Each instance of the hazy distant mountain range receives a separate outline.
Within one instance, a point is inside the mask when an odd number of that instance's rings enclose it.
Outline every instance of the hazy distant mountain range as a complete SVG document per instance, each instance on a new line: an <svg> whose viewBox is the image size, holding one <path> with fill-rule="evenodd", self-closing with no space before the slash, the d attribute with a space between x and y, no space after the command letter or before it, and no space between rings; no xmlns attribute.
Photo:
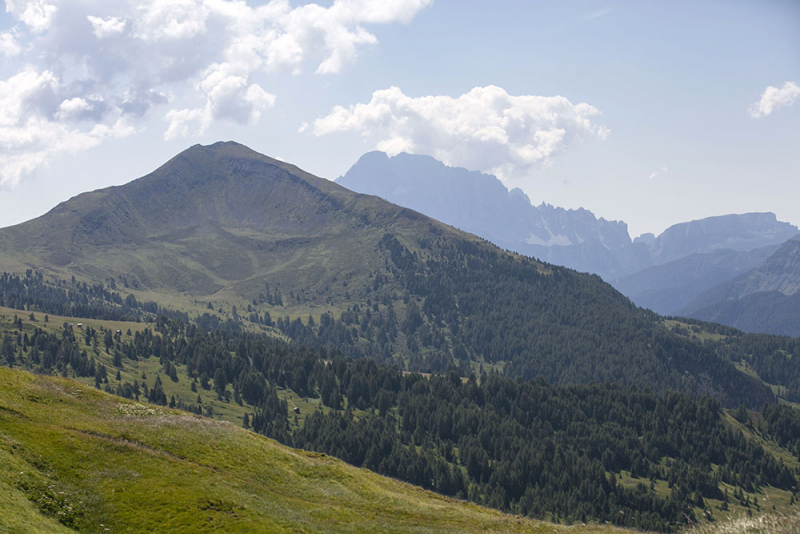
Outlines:
<svg viewBox="0 0 800 534"><path fill-rule="evenodd" d="M421 212L436 219L489 240L501 247L581 271L595 273L609 280L638 270L640 262L648 266L646 246L632 243L625 223L597 218L586 209L568 210L547 205L533 206L527 196L519 189L508 190L496 177L478 172L447 166L431 157L403 153L391 158L381 152L372 152L363 156L337 183L357 192L374 195Z"/></svg>
<svg viewBox="0 0 800 534"><path fill-rule="evenodd" d="M701 297L704 293L757 267L784 243L800 233L796 226L778 220L773 213L753 213L719 216L673 225L658 236L648 233L631 240L625 222L599 219L586 209L570 210L545 204L534 206L520 189L508 190L495 176L448 166L430 157L403 153L391 158L380 151L366 154L337 182L354 191L374 195L418 211L489 240L502 247L552 263L600 275L639 305L664 314L683 313L705 318L727 318L730 312L695 315L700 309L718 303L713 297ZM772 286L781 287L773 268Z"/></svg>
<svg viewBox="0 0 800 534"><path fill-rule="evenodd" d="M693 253L682 258L659 265L652 266L634 274L612 281L612 285L639 305L667 315L673 314L680 310L703 293L723 282L731 279L756 267L780 247L780 245L772 245L748 251L739 251L723 249L705 253Z"/></svg>
<svg viewBox="0 0 800 534"><path fill-rule="evenodd" d="M718 322L739 328L745 331L800 336L800 236L786 242L756 267L738 276L720 284L700 294L677 313L699 319Z"/></svg>

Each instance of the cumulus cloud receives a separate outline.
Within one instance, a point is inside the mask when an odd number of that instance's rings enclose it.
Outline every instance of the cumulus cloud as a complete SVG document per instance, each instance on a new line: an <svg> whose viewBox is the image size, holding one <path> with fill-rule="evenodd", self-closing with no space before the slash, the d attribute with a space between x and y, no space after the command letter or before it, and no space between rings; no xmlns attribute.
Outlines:
<svg viewBox="0 0 800 534"><path fill-rule="evenodd" d="M88 15L87 19L92 25L94 35L99 39L101 39L124 31L126 24L125 20L117 17L109 17L105 19L104 18Z"/></svg>
<svg viewBox="0 0 800 534"><path fill-rule="evenodd" d="M21 52L21 48L13 34L10 32L0 32L0 54L1 54L7 57L13 57L17 55Z"/></svg>
<svg viewBox="0 0 800 534"><path fill-rule="evenodd" d="M210 13L209 7L201 0L152 0L140 3L136 11L136 37L145 40L161 40L186 39L202 34L206 32L206 23Z"/></svg>
<svg viewBox="0 0 800 534"><path fill-rule="evenodd" d="M247 84L247 77L228 74L215 65L200 84L207 97L205 108L172 110L166 116L169 125L164 135L166 140L183 137L194 131L204 132L215 120L225 119L241 123L257 123L263 111L275 105L276 97L262 89L258 84Z"/></svg>
<svg viewBox="0 0 800 534"><path fill-rule="evenodd" d="M760 118L769 115L774 111L782 107L787 107L793 105L800 95L800 86L793 82L788 81L780 88L769 86L764 90L759 101L751 105L749 109L749 114L754 118Z"/></svg>
<svg viewBox="0 0 800 534"><path fill-rule="evenodd" d="M313 126L302 125L300 131L310 131L317 136L346 132L357 132L378 149L393 155L402 152L429 154L449 164L491 172L503 178L528 175L533 169L548 163L551 157L567 148L581 138L606 138L610 130L592 122L601 112L587 103L574 104L562 96L512 96L499 86L477 87L459 97L441 96L408 97L397 86L374 92L370 102L353 105L348 108L337 106L329 114L314 121Z"/></svg>
<svg viewBox="0 0 800 534"><path fill-rule="evenodd" d="M289 0L271 0L267 2L232 0L123 0L112 2L98 0L5 0L6 10L16 23L0 35L0 54L8 58L6 79L0 79L0 128L0 151L10 156L0 163L0 184L14 182L53 155L95 145L104 139L136 132L136 123L158 106L165 120L167 139L200 134L216 121L255 125L276 102L276 98L268 83L277 75L302 73L335 74L357 59L359 49L377 43L377 37L366 28L373 25L409 22L433 0L328 0L326 7L315 3L293 6ZM56 140L61 136L72 136L70 140Z"/></svg>
<svg viewBox="0 0 800 534"><path fill-rule="evenodd" d="M58 9L56 5L45 0L5 0L6 7L6 11L14 16L29 27L34 33L41 33L49 28Z"/></svg>
<svg viewBox="0 0 800 534"><path fill-rule="evenodd" d="M0 175L3 183L16 183L21 177L47 162L54 154L78 152L97 145L106 138L126 136L133 132L133 128L122 116L108 124L91 124L85 127L71 126L60 120L61 116L75 116L91 110L90 103L80 97L63 101L53 109L56 96L62 85L57 77L50 71L38 72L32 68L28 68L9 79L0 82L0 146L3 150L3 157L0 161ZM48 119L48 115L59 119Z"/></svg>

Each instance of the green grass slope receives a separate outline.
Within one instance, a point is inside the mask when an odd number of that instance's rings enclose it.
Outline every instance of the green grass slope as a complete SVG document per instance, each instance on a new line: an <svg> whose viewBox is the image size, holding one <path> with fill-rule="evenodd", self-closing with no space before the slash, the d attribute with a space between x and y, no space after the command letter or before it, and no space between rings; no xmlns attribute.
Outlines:
<svg viewBox="0 0 800 534"><path fill-rule="evenodd" d="M424 532L447 531L555 532L566 531L611 532L616 530L605 527L568 528L526 520L447 498L348 465L324 455L291 449L232 425L158 407L125 401L65 379L37 376L0 367L0 532L65 532L71 529L89 532Z"/></svg>

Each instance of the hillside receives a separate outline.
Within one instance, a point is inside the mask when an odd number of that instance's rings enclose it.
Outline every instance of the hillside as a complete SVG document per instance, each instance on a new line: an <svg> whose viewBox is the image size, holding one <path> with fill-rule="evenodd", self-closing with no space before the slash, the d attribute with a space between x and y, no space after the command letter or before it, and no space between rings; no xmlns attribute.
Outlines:
<svg viewBox="0 0 800 534"><path fill-rule="evenodd" d="M760 333L796 337L800 336L800 294L786 295L778 291L755 292L738 299L716 303L685 314L690 317L726 325L751 333Z"/></svg>
<svg viewBox="0 0 800 534"><path fill-rule="evenodd" d="M735 327L748 332L756 332L795 336L800 336L800 236L788 241L756 267L724 283L718 285L700 294L677 313L702 320L712 321Z"/></svg>
<svg viewBox="0 0 800 534"><path fill-rule="evenodd" d="M360 195L233 143L189 148L150 175L125 185L84 194L61 204L40 218L0 231L0 266L25 275L3 278L2 305L54 313L48 306L57 305L59 314L113 319L126 310L155 315L160 307L179 308L204 324L229 321L237 329L244 320L256 327L269 327L303 344L391 363L412 371L443 372L454 366L464 375L485 368L528 380L540 376L554 382L613 382L656 390L714 395L726 405L758 405L775 400L771 391L709 348L671 333L656 315L639 309L599 278L502 251L495 246L418 213L371 196ZM115 314L109 317L109 298Z"/></svg>
<svg viewBox="0 0 800 534"><path fill-rule="evenodd" d="M326 455L290 449L268 439L227 424L155 406L126 401L64 379L37 376L0 367L0 530L16 532L65 532L69 530L109 532L416 532L445 531L560 532L562 528L513 517L441 496L349 466ZM569 531L613 532L612 527L589 527Z"/></svg>
<svg viewBox="0 0 800 534"><path fill-rule="evenodd" d="M716 286L756 267L779 247L775 245L748 251L738 251L727 249L722 249L706 253L695 253L667 263L650 267L631 275L612 281L612 285L639 306L650 309L660 314L671 315L676 313L704 292Z"/></svg>
<svg viewBox="0 0 800 534"><path fill-rule="evenodd" d="M417 238L447 234L468 238L436 222L375 198L355 194L327 180L314 177L290 165L256 153L237 143L220 143L207 147L196 145L184 151L151 174L125 185L86 193L62 203L43 216L25 223L0 230L0 264L4 269L19 271L29 267L94 282L113 280L126 287L196 297L250 298L263 290L266 281L283 289L302 288L314 297L324 293L326 298L343 294L342 282L361 279L381 264L373 253L382 234L377 229L404 234L411 231Z"/></svg>
<svg viewBox="0 0 800 534"><path fill-rule="evenodd" d="M540 380L529 383L484 374L461 379L451 370L446 376L424 376L286 343L264 335L222 331L209 332L161 318L156 325L87 320L58 327L61 318L34 316L0 325L4 332L0 355L2 363L66 376L134 401L152 401L157 414L172 414L175 407L229 421L287 444L330 454L352 464L435 491L522 515L567 522L591 520L666 532L709 516L720 518L745 511L760 512L764 500L784 511L792 506L798 468L800 415L786 406L764 404L760 412L735 411L733 418L709 398L694 399L673 393L660 396L630 388L607 385L552 386ZM65 461L52 447L61 444L54 429L85 430L72 440L75 447L94 455L93 446L81 440L123 438L159 457L168 454L206 466L219 463L234 470L252 461L214 434L203 433L203 451L220 456L196 458L188 454L168 428L156 427L157 439L144 438L114 416L86 433L85 418L115 415L96 406L130 405L61 379L26 378L44 388L78 395L72 408L84 415L72 417L62 399L18 390L10 370L2 372L0 382L11 388L7 397L0 393L0 443L9 443L4 424L19 423L33 443L22 448L22 439L12 435L12 451L23 459L25 450ZM236 487L249 484L223 468L220 473ZM50 463L34 465L52 479L57 469ZM40 506L56 506L60 493L47 496ZM205 423L200 427L220 432L235 427ZM182 416L181 427L188 421L203 421ZM112 463L98 453L98 462Z"/></svg>

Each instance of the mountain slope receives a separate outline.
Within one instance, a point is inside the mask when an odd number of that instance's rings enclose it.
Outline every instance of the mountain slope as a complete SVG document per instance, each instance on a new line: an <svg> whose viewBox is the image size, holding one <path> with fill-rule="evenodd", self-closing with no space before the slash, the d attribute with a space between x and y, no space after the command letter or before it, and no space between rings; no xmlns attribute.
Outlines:
<svg viewBox="0 0 800 534"><path fill-rule="evenodd" d="M795 474L800 418L793 408L765 403L754 419L759 427L757 440L729 430L731 422L715 400L668 393L663 395L605 384L554 386L540 380L531 383L495 376L460 378L453 372L425 377L366 360L350 360L252 333L203 330L162 319L155 327L82 319L78 329L53 316L43 324L41 314L23 320L17 315L10 322L0 321L0 361L45 373L57 372L129 399L146 398L161 406L176 406L243 425L286 444L335 456L349 463L447 495L462 497L506 511L540 518L557 517L570 521L597 521L664 532L703 516L705 506L717 510L726 489L738 494L739 506L731 502L729 513L741 512L748 499L768 497L781 508L790 504L790 490L797 485ZM16 401L39 400L43 410L52 411L40 397L22 393ZM94 341L119 328L120 336L108 336L105 352ZM668 485L695 488L701 493L669 492ZM771 372L752 358L752 368ZM123 422L118 431L132 434ZM741 408L735 417L744 422Z"/></svg>
<svg viewBox="0 0 800 534"><path fill-rule="evenodd" d="M719 285L701 294L682 309L679 313L698 319L718 322L750 332L758 332L796 336L800 335L800 235L786 242L776 251L755 268L725 283Z"/></svg>
<svg viewBox="0 0 800 534"><path fill-rule="evenodd" d="M796 337L800 336L800 292L788 296L778 291L754 292L741 298L711 304L688 313L681 314L698 319L728 325L746 332L779 335Z"/></svg>
<svg viewBox="0 0 800 534"><path fill-rule="evenodd" d="M334 277L350 271L361 276L376 265L365 265L358 257L369 259L378 239L368 225L377 225L403 234L405 228L413 227L415 232L449 232L444 226L429 219L420 224L418 214L369 197L356 195L324 179L317 178L287 164L265 157L235 143L218 143L210 147L193 146L151 174L123 186L83 194L61 204L40 218L0 231L0 250L7 251L0 263L34 266L93 280L104 280L113 277L136 287L208 296L220 290L240 295L262 288L266 273L275 273L269 280L289 286L300 277L311 289L330 284L332 275L321 270L319 264L330 262L338 267Z"/></svg>
<svg viewBox="0 0 800 534"><path fill-rule="evenodd" d="M777 250L778 246L770 246L743 252L725 249L702 254L696 253L661 265L653 266L623 278L612 281L612 285L638 305L661 314L670 315L675 313L704 292L757 266L771 254Z"/></svg>
<svg viewBox="0 0 800 534"><path fill-rule="evenodd" d="M0 231L0 269L39 269L76 282L58 282L59 301L81 304L99 293L82 282L146 291L145 296L169 306L176 299L188 306L228 307L235 322L234 304L256 323L276 326L282 333L299 342L393 363L409 370L443 372L452 364L465 374L484 365L525 379L542 376L553 382L609 381L661 390L714 394L725 404L758 404L775 399L770 391L709 349L671 333L655 315L638 309L601 279L502 251L486 242L410 210L373 197L355 193L233 143L220 143L207 147L193 146L148 176L128 184L78 196L37 219ZM41 278L30 273L19 279L4 279L9 305L54 292ZM312 312L318 321L303 320Z"/></svg>
<svg viewBox="0 0 800 534"><path fill-rule="evenodd" d="M99 531L122 532L410 532L453 531L559 532L562 527L516 518L464 502L453 500L347 465L326 455L287 448L273 441L227 424L159 407L130 402L63 379L37 376L0 367L0 530L31 532ZM582 532L614 532L612 528L589 526Z"/></svg>

